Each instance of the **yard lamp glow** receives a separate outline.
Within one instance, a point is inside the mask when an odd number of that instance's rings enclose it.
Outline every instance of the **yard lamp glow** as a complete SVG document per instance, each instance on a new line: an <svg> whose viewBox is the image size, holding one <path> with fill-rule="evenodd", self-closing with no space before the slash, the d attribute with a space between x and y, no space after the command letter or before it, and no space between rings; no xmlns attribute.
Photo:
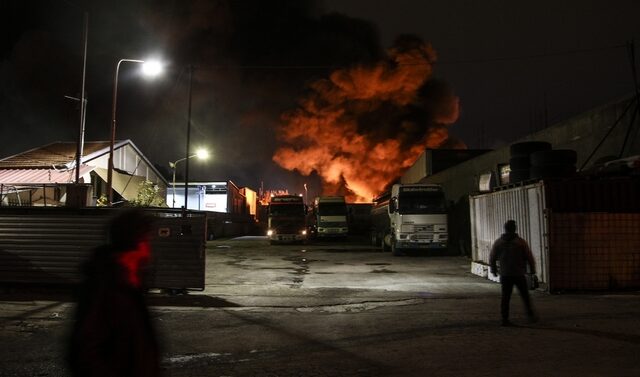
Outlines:
<svg viewBox="0 0 640 377"><path fill-rule="evenodd" d="M156 60L151 60L149 61L145 61L142 65L141 69L143 74L148 77L154 77L160 75L163 71L163 66L161 62Z"/></svg>
<svg viewBox="0 0 640 377"><path fill-rule="evenodd" d="M142 73L148 77L153 77L159 75L162 71L162 65L157 61L152 60L145 62L144 60L130 59L121 59L117 62L114 78L113 93L111 122L110 141L110 147L108 163L107 182L107 187L108 203L110 207L113 203L113 192L112 185L114 165L114 149L116 129L116 108L117 102L118 80L121 63L133 63L142 64Z"/></svg>
<svg viewBox="0 0 640 377"><path fill-rule="evenodd" d="M204 160L208 159L210 155L207 149L201 148L198 148L194 154L188 156L169 163L170 168L173 170L172 185L172 208L175 208L175 201L176 171L176 167L178 163L194 157L200 160Z"/></svg>

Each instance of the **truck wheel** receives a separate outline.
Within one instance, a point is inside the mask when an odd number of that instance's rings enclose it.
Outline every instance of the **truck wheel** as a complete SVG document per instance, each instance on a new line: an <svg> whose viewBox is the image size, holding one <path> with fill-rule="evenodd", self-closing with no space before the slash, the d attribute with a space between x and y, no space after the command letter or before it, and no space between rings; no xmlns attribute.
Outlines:
<svg viewBox="0 0 640 377"><path fill-rule="evenodd" d="M395 239L392 239L391 242L391 249L392 255L397 256L401 256L403 255L402 251L398 250L397 248Z"/></svg>
<svg viewBox="0 0 640 377"><path fill-rule="evenodd" d="M390 247L386 242L388 236L390 239L390 235L384 235L381 240L381 245L382 251L386 252L390 251Z"/></svg>

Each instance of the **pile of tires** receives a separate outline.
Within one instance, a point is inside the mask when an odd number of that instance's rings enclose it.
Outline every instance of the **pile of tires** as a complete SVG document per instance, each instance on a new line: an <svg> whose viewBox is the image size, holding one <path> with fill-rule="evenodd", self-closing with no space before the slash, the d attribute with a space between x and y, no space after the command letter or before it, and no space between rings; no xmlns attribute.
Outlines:
<svg viewBox="0 0 640 377"><path fill-rule="evenodd" d="M528 179L532 178L531 173L532 164L531 163L531 155L535 153L551 151L552 147L550 143L541 141L532 141L528 142L524 142L512 144L510 147L510 158L509 162L510 166L509 181L511 183L516 183L528 180Z"/></svg>
<svg viewBox="0 0 640 377"><path fill-rule="evenodd" d="M574 150L562 149L550 150L534 152L530 156L530 179L559 178L569 177L576 174L577 153Z"/></svg>

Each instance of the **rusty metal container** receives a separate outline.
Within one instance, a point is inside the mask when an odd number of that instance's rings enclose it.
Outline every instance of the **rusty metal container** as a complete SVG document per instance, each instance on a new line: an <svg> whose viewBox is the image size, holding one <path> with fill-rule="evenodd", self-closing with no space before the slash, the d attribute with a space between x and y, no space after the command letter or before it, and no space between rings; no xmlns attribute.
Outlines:
<svg viewBox="0 0 640 377"><path fill-rule="evenodd" d="M0 283L65 284L76 284L82 279L80 265L89 258L92 249L107 242L106 225L117 209L102 208L28 207L2 207L0 211ZM206 242L206 213L198 211L187 211L184 218L181 211L165 209L145 209L156 217L155 230L152 242L153 255L151 263L148 267L148 278L147 285L151 288L204 289L205 250Z"/></svg>

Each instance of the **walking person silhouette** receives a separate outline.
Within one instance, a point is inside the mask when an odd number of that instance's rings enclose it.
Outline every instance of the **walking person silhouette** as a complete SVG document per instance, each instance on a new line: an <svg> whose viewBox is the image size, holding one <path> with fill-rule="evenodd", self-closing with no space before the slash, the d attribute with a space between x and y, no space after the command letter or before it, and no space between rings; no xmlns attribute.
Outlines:
<svg viewBox="0 0 640 377"><path fill-rule="evenodd" d="M151 256L150 237L153 218L140 209L126 209L115 216L109 225L110 243L96 248L84 267L85 279L79 288L75 320L72 331L69 353L69 362L72 374L76 376L160 376L158 344L144 296L142 269Z"/></svg>
<svg viewBox="0 0 640 377"><path fill-rule="evenodd" d="M528 263L531 273L535 274L536 268L532 253L527 242L516 234L516 222L513 220L508 220L504 225L504 229L505 233L498 239L493 244L490 255L490 270L492 274L497 275L497 261L500 266L499 270L501 287L501 308L502 326L511 326L509 318L510 301L514 285L516 286L523 301L528 318L531 323L536 322L538 319L532 305L526 280L526 268Z"/></svg>

